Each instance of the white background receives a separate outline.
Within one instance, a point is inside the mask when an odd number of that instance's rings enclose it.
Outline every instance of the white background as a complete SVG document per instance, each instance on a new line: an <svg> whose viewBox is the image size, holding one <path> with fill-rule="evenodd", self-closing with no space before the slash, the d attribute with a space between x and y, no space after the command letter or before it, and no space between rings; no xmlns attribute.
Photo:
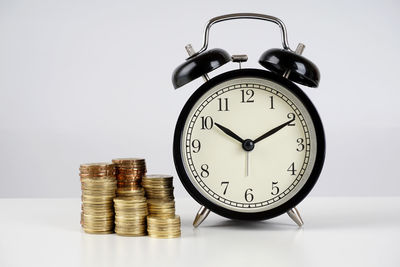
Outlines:
<svg viewBox="0 0 400 267"><path fill-rule="evenodd" d="M191 41L196 50L201 47L203 27L208 19L222 14L236 12L255 12L273 15L282 19L287 26L291 48L295 48L299 41L307 44L303 55L317 64L321 72L321 81L319 89L304 88L319 111L325 126L327 141L327 155L324 170L312 194L320 196L399 196L400 176L398 153L400 149L400 112L398 106L399 89L400 3L396 1L202 1L197 2L181 1L8 1L0 0L0 197L78 197L80 193L78 170L80 163L110 160L115 157L146 157L149 173L164 173L176 175L172 155L172 138L176 120L181 109L188 98L201 83L200 78L175 92L171 83L171 73L187 56L183 46ZM261 67L256 63L262 52L273 47L280 47L279 28L274 24L256 21L231 21L212 27L210 47L222 47L232 54L248 54L249 60L244 67ZM175 180L175 196L187 196L180 182ZM238 67L231 63L209 76Z"/></svg>

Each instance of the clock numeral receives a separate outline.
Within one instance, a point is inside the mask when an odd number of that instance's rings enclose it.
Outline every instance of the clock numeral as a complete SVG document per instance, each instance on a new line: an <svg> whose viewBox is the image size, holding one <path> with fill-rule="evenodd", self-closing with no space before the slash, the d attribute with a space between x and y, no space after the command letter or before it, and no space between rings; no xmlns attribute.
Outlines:
<svg viewBox="0 0 400 267"><path fill-rule="evenodd" d="M277 187L278 182L272 182L272 189L271 194L274 195L274 196L278 194L279 192L280 191L278 185Z"/></svg>
<svg viewBox="0 0 400 267"><path fill-rule="evenodd" d="M254 197L254 196L251 192L254 190L250 188L246 190L245 193L245 199L248 203L249 202L253 201Z"/></svg>
<svg viewBox="0 0 400 267"><path fill-rule="evenodd" d="M295 114L293 113L288 113L287 116L287 118L291 120L295 119ZM295 126L295 122L294 121L290 123L289 122L288 126Z"/></svg>
<svg viewBox="0 0 400 267"><path fill-rule="evenodd" d="M203 164L202 166L201 164L201 170L202 170L200 174L203 178L207 178L209 175L209 166L207 164Z"/></svg>
<svg viewBox="0 0 400 267"><path fill-rule="evenodd" d="M289 166L290 167L286 170L291 173L291 175L295 176L293 175L295 175L297 170L295 169L294 162Z"/></svg>
<svg viewBox="0 0 400 267"><path fill-rule="evenodd" d="M218 104L219 106L218 111L229 111L228 104L228 98L218 98Z"/></svg>
<svg viewBox="0 0 400 267"><path fill-rule="evenodd" d="M229 183L229 182L221 182L221 186L225 186L224 191L223 189L223 193L225 196Z"/></svg>
<svg viewBox="0 0 400 267"><path fill-rule="evenodd" d="M193 149L192 151L193 153L197 153L199 152L201 148L201 144L199 140L198 139L194 139L191 144L192 144Z"/></svg>
<svg viewBox="0 0 400 267"><path fill-rule="evenodd" d="M270 98L270 109L275 109L274 106L274 100L273 96L268 97Z"/></svg>
<svg viewBox="0 0 400 267"><path fill-rule="evenodd" d="M249 90L244 91L246 90L241 90L241 94L242 98L241 103L253 103L254 101L253 96L254 98L254 91L251 89L247 89ZM248 98L247 99L247 100L244 99Z"/></svg>
<svg viewBox="0 0 400 267"><path fill-rule="evenodd" d="M296 150L299 152L303 151L305 147L304 143L304 139L302 138L298 138L297 140L298 146Z"/></svg>
<svg viewBox="0 0 400 267"><path fill-rule="evenodd" d="M205 129L210 130L212 128L214 123L212 117L208 116L204 117L203 115L201 118L201 126L202 124L201 129L203 130Z"/></svg>

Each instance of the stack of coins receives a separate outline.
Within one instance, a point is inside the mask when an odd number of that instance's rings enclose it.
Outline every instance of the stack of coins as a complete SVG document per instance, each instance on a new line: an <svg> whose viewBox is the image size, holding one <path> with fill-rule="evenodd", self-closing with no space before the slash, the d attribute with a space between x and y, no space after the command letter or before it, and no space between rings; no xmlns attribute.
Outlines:
<svg viewBox="0 0 400 267"><path fill-rule="evenodd" d="M115 232L120 235L129 236L141 236L146 235L146 217L148 214L146 199L144 196L137 196L135 197L118 197L114 198L115 216Z"/></svg>
<svg viewBox="0 0 400 267"><path fill-rule="evenodd" d="M81 224L85 232L99 234L113 233L114 223L114 218L113 199L116 194L116 190L117 182L115 176L115 165L110 163L90 163L80 165L80 175L82 194L82 203Z"/></svg>
<svg viewBox="0 0 400 267"><path fill-rule="evenodd" d="M142 180L142 184L145 190L148 201L149 215L147 219L148 227L148 233L150 237L163 238L172 238L181 236L180 227L180 217L175 214L175 204L173 192L173 177L166 175L145 175Z"/></svg>
<svg viewBox="0 0 400 267"><path fill-rule="evenodd" d="M152 199L156 200L167 201L174 200L174 197L173 192L174 188L172 182L173 178L172 176L164 175L147 175L143 177L143 179L142 184L145 189L146 195L148 199Z"/></svg>
<svg viewBox="0 0 400 267"><path fill-rule="evenodd" d="M175 216L175 201L173 200L167 200L165 201L157 199L149 199L147 203L148 203L149 216L150 215L151 215L155 217L159 217L170 218Z"/></svg>
<svg viewBox="0 0 400 267"><path fill-rule="evenodd" d="M118 183L117 184L118 189L116 194L119 196L125 195L123 196L135 195L139 192L136 191L141 189L141 183L142 177L146 172L146 167L145 160L140 158L121 158L119 159L113 159L112 162L116 164L117 178Z"/></svg>
<svg viewBox="0 0 400 267"><path fill-rule="evenodd" d="M151 215L147 217L147 220L148 226L147 230L150 237L161 238L176 238L181 236L181 232L180 227L181 225L180 218L177 214L173 217L169 218L156 217L152 215Z"/></svg>

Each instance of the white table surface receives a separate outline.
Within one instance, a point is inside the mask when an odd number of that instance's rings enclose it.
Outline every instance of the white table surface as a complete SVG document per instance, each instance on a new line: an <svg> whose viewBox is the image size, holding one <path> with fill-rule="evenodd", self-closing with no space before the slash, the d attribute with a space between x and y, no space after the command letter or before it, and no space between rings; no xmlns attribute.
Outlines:
<svg viewBox="0 0 400 267"><path fill-rule="evenodd" d="M157 239L146 237L124 237L116 235L97 235L85 234L80 227L80 199L0 199L1 218L0 223L0 266L53 266L163 266L286 266L400 266L400 198L314 198L306 198L298 207L306 224L300 229L285 215L268 221L256 222L246 222L232 221L213 214L197 229L192 229L191 222L199 206L192 199L177 199L177 212L182 218L182 237L178 239Z"/></svg>

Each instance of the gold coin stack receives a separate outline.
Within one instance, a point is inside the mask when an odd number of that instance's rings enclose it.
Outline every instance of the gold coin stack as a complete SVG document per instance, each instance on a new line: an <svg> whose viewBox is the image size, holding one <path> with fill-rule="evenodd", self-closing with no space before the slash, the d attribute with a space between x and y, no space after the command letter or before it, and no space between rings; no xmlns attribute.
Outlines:
<svg viewBox="0 0 400 267"><path fill-rule="evenodd" d="M174 191L173 182L173 178L172 176L164 175L145 175L142 180L142 184L145 189L146 195L148 199L159 200L165 202L169 201L174 200L173 189Z"/></svg>
<svg viewBox="0 0 400 267"><path fill-rule="evenodd" d="M165 201L157 199L148 199L147 203L148 205L149 214L155 217L159 217L170 218L175 216L175 201L173 200L169 200Z"/></svg>
<svg viewBox="0 0 400 267"><path fill-rule="evenodd" d="M86 233L101 234L113 233L114 225L114 219L113 198L115 197L116 193L117 182L115 176L115 165L110 163L91 163L80 165L80 177L82 193L82 202L81 225Z"/></svg>
<svg viewBox="0 0 400 267"><path fill-rule="evenodd" d="M150 237L163 238L173 238L181 236L180 225L180 217L175 214L175 204L173 192L173 177L166 175L145 175L142 180L142 184L145 190L148 201L149 216L147 217L148 229L148 233Z"/></svg>
<svg viewBox="0 0 400 267"><path fill-rule="evenodd" d="M146 199L144 196L137 196L135 197L118 197L114 198L115 216L115 232L120 235L129 236L142 236L146 235L146 217L148 214Z"/></svg>
<svg viewBox="0 0 400 267"><path fill-rule="evenodd" d="M141 181L143 176L146 172L146 167L145 160L140 158L120 158L118 159L113 159L112 162L116 164L117 178L118 183L117 184L117 195L126 197L131 196L135 196L140 193L141 185Z"/></svg>
<svg viewBox="0 0 400 267"><path fill-rule="evenodd" d="M175 215L174 217L170 218L154 217L156 216L150 215L148 216L147 217L147 222L148 226L147 230L150 237L161 238L176 238L181 236L181 229L180 231L181 224L179 215Z"/></svg>

